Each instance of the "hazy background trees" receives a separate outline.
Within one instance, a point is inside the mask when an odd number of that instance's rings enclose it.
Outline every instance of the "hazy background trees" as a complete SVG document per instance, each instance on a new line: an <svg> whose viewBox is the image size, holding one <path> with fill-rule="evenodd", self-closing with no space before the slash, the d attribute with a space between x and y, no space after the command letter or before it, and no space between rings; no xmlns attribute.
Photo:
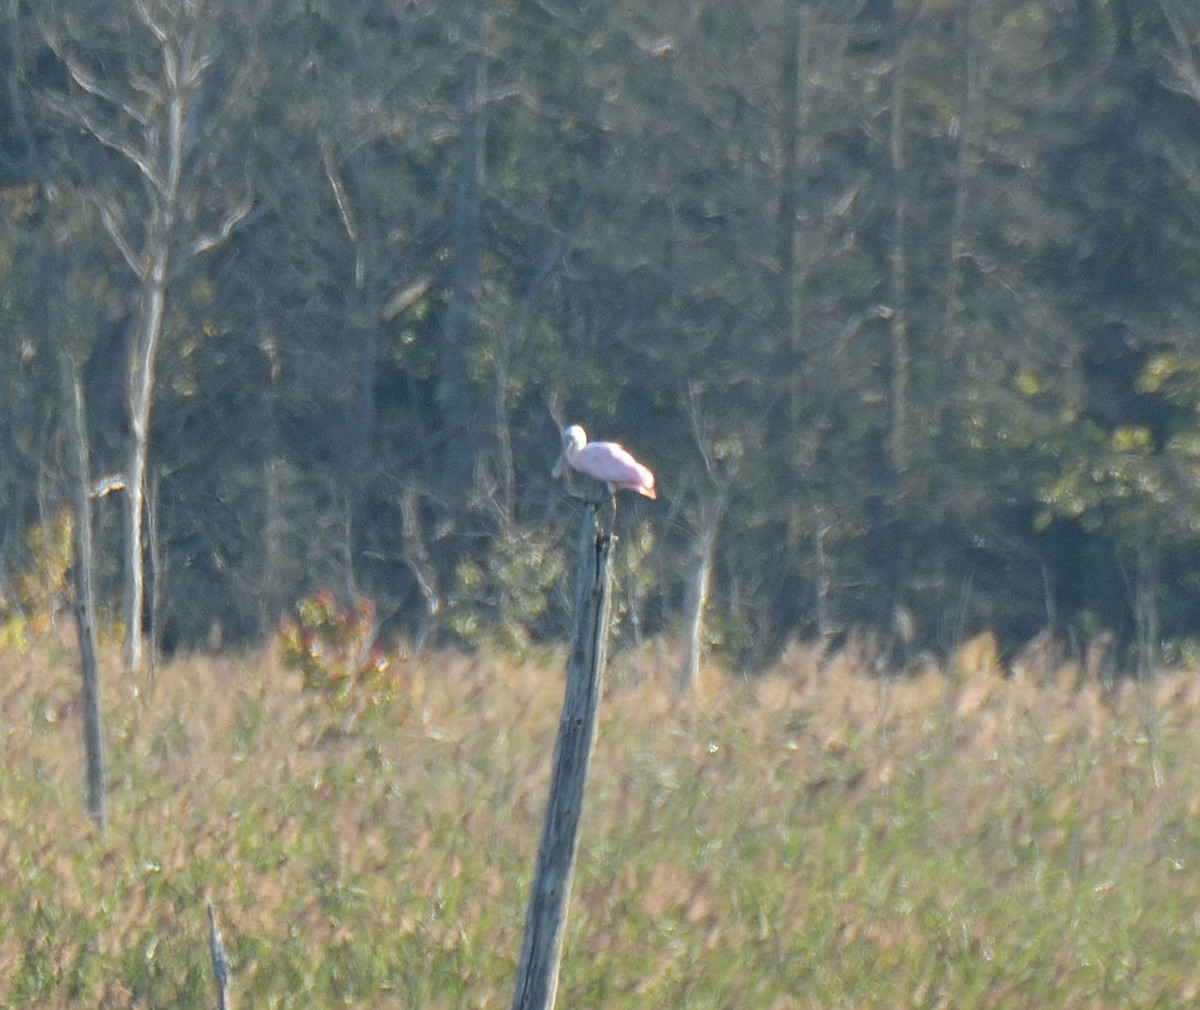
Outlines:
<svg viewBox="0 0 1200 1010"><path fill-rule="evenodd" d="M562 419L629 442L659 472L660 502L623 505L624 627L631 636L679 628L707 595L708 635L741 662L763 659L786 637L873 629L886 636L901 613L924 645L943 646L986 624L1015 646L1043 629L1078 643L1108 628L1132 644L1149 623L1177 646L1196 636L1200 362L1193 321L1200 296L1200 25L1185 3L941 0L612 3L263 3L251 14L226 0L167 5L63 0L51 5L7 4L0 18L5 83L0 104L0 588L30 563L29 533L70 493L59 352L66 348L83 371L94 473L131 472L138 417L127 373L161 294L144 484L151 516L96 502L97 593L116 616L129 574L130 542L153 521L150 596L138 607L165 646L257 639L297 597L317 586L372 596L389 626L407 633L515 643L562 633L571 506L548 478Z"/></svg>

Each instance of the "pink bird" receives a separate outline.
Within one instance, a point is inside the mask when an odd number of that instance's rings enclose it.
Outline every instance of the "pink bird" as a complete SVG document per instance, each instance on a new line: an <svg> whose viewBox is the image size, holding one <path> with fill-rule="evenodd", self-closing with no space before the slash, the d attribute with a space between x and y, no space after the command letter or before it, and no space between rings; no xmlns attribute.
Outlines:
<svg viewBox="0 0 1200 1010"><path fill-rule="evenodd" d="M606 483L614 500L617 490L629 490L651 499L656 499L655 478L651 470L638 461L620 444L605 441L589 442L583 428L578 425L572 425L563 431L564 448L551 474L554 478L561 476L566 465L581 473Z"/></svg>

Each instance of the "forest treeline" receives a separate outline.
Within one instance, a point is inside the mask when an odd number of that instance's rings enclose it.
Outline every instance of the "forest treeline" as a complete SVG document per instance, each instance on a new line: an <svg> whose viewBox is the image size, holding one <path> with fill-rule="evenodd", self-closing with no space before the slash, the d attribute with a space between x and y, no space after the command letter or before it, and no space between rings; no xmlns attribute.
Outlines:
<svg viewBox="0 0 1200 1010"><path fill-rule="evenodd" d="M72 389L81 390L88 449L95 521L96 593L113 622L139 613L162 646L256 640L315 588L372 599L387 627L421 638L520 643L564 634L577 503L549 478L564 422L628 443L658 473L660 500L621 502L615 609L628 636L675 630L703 610L707 637L737 663L755 664L788 638L868 631L942 648L985 626L1014 646L1044 630L1076 643L1111 631L1142 661L1164 646L1185 649L1200 629L1200 13L1189 0L654 0L348 0L17 0L0 12L0 604L12 614L72 492Z"/></svg>

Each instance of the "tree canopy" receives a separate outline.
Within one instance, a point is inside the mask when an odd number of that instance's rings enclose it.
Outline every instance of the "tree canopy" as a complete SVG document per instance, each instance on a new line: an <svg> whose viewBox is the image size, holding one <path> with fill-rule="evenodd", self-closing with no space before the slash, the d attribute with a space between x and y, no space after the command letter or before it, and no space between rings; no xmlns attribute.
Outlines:
<svg viewBox="0 0 1200 1010"><path fill-rule="evenodd" d="M931 648L988 625L1014 646L1043 630L1079 641L1108 630L1136 649L1186 648L1200 630L1200 341L1200 16L1183 0L866 0L827 0L396 3L389 0L270 0L249 10L228 0L11 3L0 14L0 300L0 608L21 606L17 584L66 491L68 414L62 362L83 376L93 478L123 470L139 418L128 409L131 353L143 338L155 265L161 266L162 338L155 346L147 467L151 627L166 646L260 638L295 600L318 587L374 599L381 621L409 635L519 644L564 633L573 503L549 477L563 422L629 443L659 474L660 501L622 504L616 609L631 636L678 629L697 543L711 560L710 637L740 663L760 662L788 637L892 630L899 613ZM115 496L97 499L98 594L119 614L129 531Z"/></svg>

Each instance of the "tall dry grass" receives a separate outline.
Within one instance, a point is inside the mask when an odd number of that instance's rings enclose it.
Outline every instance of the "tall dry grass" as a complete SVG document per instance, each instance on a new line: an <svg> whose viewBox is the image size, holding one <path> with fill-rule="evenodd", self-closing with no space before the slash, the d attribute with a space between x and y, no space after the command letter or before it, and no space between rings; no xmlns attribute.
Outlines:
<svg viewBox="0 0 1200 1010"><path fill-rule="evenodd" d="M683 703L671 693L677 657L658 642L613 660L585 813L559 1005L573 1007L1188 1007L1200 991L1200 827L1200 680L1193 671L1163 671L1149 682L1078 683L1027 665L1011 676L992 663L884 680L868 674L863 654L794 645L770 673L748 680L705 669L700 696ZM240 657L190 657L167 664L151 688L125 680L114 663L103 671L112 787L109 836L99 838L83 814L78 692L69 650L49 644L32 656L0 655L0 1003L44 1007L209 1007L205 902L216 905L231 955L238 1005L250 1007L507 1007L562 691L563 656L551 653L517 667L501 658L441 653L406 662L402 694L348 735L330 734L319 705L269 650Z"/></svg>

